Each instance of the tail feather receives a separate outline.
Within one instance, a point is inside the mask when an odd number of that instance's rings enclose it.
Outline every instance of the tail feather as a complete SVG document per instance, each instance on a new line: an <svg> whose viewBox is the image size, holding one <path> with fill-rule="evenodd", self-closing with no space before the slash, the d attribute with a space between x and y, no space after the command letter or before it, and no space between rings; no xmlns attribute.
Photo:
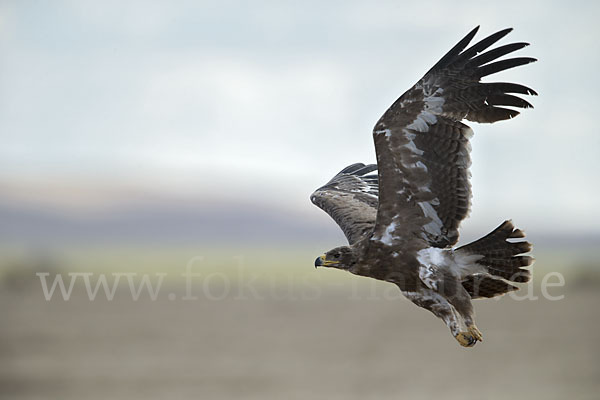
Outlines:
<svg viewBox="0 0 600 400"><path fill-rule="evenodd" d="M477 264L484 266L489 274L513 282L526 282L530 280L531 276L531 271L523 268L532 264L534 260L533 257L523 254L531 251L532 245L525 241L508 241L508 239L515 239L524 238L525 234L520 230L515 228L511 221L507 220L489 234L476 241L461 247L455 251L470 255L478 255L483 257L477 260ZM507 285L506 291L514 290L512 285Z"/></svg>
<svg viewBox="0 0 600 400"><path fill-rule="evenodd" d="M502 279L495 278L491 276L482 274L474 274L468 276L462 281L462 285L473 299L481 298L483 297L490 298L513 291L518 290L518 287L514 286Z"/></svg>

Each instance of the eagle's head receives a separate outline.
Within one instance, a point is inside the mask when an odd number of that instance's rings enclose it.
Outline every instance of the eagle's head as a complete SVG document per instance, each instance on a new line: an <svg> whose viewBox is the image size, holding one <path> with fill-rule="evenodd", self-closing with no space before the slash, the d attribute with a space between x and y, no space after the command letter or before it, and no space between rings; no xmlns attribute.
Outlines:
<svg viewBox="0 0 600 400"><path fill-rule="evenodd" d="M358 257L354 247L348 246L343 246L332 249L323 255L318 257L315 261L315 267L323 266L324 267L331 267L341 269L348 270L354 266L358 262Z"/></svg>

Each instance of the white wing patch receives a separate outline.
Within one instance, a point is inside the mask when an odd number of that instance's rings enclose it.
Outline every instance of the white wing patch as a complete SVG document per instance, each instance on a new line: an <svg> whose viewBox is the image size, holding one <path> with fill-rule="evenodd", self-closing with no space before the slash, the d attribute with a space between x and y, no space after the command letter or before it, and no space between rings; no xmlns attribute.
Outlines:
<svg viewBox="0 0 600 400"><path fill-rule="evenodd" d="M435 114L426 109L424 109L419 113L414 121L410 124L406 126L405 130L410 130L420 132L425 132L429 130L429 125L433 125L437 122L437 118Z"/></svg>
<svg viewBox="0 0 600 400"><path fill-rule="evenodd" d="M419 278L430 288L436 290L437 286L436 282L440 280L439 271L445 270L458 278L463 279L467 276L477 273L486 273L486 268L475 262L484 257L481 255L466 255L454 252L452 249L445 249L433 247L428 247L417 252L417 259L421 265L419 269Z"/></svg>
<svg viewBox="0 0 600 400"><path fill-rule="evenodd" d="M416 146L413 141L415 135L411 133L412 134L406 134L407 137L409 137L409 142L403 146L408 149L414 154L418 155L422 155L424 152L416 147Z"/></svg>
<svg viewBox="0 0 600 400"><path fill-rule="evenodd" d="M373 198L378 199L378 190L373 188L369 184L362 180L360 180L360 188L358 188L358 192L368 195Z"/></svg>
<svg viewBox="0 0 600 400"><path fill-rule="evenodd" d="M422 210L423 210L424 216L430 218L431 221L424 225L423 228L426 232L432 235L437 236L441 235L442 231L443 223L439 217L432 204L436 202L432 201L430 202L420 202L418 203ZM436 197L437 203L439 205L439 201Z"/></svg>
<svg viewBox="0 0 600 400"><path fill-rule="evenodd" d="M391 130L389 129L384 129L380 130L377 130L373 132L378 135L383 134L388 138L391 137Z"/></svg>
<svg viewBox="0 0 600 400"><path fill-rule="evenodd" d="M394 231L397 225L395 222L391 222L384 232L378 240L382 243L386 245L391 246L393 245L393 241L395 238L392 234Z"/></svg>
<svg viewBox="0 0 600 400"><path fill-rule="evenodd" d="M424 104L424 108L417 116L414 121L405 128L404 133L407 134L406 130L411 130L419 132L424 132L428 131L429 127L437 122L437 115L442 114L443 110L444 98L440 96L443 92L443 88L439 88L433 93L427 93L426 89L422 87L425 96L423 100Z"/></svg>

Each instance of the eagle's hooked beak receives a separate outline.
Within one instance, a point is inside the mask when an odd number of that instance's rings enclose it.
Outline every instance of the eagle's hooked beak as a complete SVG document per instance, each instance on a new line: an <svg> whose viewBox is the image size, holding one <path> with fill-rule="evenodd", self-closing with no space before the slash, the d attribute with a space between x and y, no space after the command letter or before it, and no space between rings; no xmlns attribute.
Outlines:
<svg viewBox="0 0 600 400"><path fill-rule="evenodd" d="M319 267L320 266L328 267L335 266L339 264L339 262L337 261L326 260L326 255L324 254L320 256L315 260L315 268Z"/></svg>
<svg viewBox="0 0 600 400"><path fill-rule="evenodd" d="M316 268L320 266L323 266L324 264L325 259L325 255L323 255L318 257L317 257L314 264Z"/></svg>

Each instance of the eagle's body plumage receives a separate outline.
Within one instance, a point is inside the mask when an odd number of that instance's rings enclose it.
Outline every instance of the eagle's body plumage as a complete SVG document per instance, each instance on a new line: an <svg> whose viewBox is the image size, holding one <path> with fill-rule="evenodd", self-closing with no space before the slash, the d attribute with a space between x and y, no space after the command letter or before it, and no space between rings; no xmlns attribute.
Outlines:
<svg viewBox="0 0 600 400"><path fill-rule="evenodd" d="M521 255L530 251L530 244L524 241L507 241L525 236L507 220L490 234L466 246L452 248L457 243L459 223L469 214L471 194L469 179L471 129L462 120L490 123L515 117L519 111L499 106L528 108L533 106L514 94L537 94L531 89L514 83L481 83L480 78L500 71L533 62L533 58L496 59L524 47L527 43L514 43L484 51L511 31L506 29L484 39L465 50L479 28L475 28L440 60L421 80L394 102L375 125L373 135L377 157L377 165L354 164L344 169L311 195L312 202L329 214L342 229L350 244L332 250L316 260L315 265L335 267L357 274L394 283L414 303L431 311L446 323L457 340L464 346L471 346L483 338L473 322L472 298L491 297L518 289L508 282L523 282L529 280L530 274L524 267L532 263L531 257Z"/></svg>

